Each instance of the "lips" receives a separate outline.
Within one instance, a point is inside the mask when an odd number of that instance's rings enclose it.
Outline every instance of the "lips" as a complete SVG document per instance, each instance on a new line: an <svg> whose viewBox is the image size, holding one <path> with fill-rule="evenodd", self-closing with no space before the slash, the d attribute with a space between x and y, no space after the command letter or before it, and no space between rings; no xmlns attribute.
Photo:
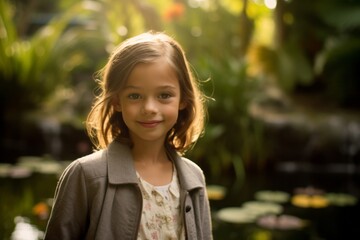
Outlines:
<svg viewBox="0 0 360 240"><path fill-rule="evenodd" d="M160 124L162 121L139 121L139 124L146 128L153 128Z"/></svg>

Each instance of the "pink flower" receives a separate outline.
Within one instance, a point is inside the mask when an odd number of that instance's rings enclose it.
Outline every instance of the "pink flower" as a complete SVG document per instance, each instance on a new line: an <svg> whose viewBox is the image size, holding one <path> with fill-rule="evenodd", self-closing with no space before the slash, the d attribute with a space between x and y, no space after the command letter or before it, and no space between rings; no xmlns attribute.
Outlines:
<svg viewBox="0 0 360 240"><path fill-rule="evenodd" d="M144 210L150 211L151 209L151 204L149 202L144 205Z"/></svg>
<svg viewBox="0 0 360 240"><path fill-rule="evenodd" d="M151 235L152 239L157 240L159 239L158 233L156 232L152 232Z"/></svg>

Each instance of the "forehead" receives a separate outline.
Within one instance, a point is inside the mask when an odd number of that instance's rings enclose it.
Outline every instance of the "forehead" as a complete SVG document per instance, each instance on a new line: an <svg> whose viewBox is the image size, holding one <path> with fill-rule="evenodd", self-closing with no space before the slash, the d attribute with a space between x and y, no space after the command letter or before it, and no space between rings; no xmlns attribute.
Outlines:
<svg viewBox="0 0 360 240"><path fill-rule="evenodd" d="M175 70L169 62L165 59L160 59L150 63L140 63L135 66L131 72L125 84L125 88L131 86L141 87L160 86L166 85L178 87L179 85L179 81Z"/></svg>

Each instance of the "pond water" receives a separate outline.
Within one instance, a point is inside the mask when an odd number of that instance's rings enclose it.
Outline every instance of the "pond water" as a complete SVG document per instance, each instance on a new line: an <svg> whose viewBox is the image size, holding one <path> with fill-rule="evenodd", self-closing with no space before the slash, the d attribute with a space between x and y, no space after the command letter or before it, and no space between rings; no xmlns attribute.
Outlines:
<svg viewBox="0 0 360 240"><path fill-rule="evenodd" d="M51 201L54 193L59 174L67 166L68 162L59 162L37 157L26 157L19 159L19 163L15 165L7 164L0 164L0 191L1 195L0 200L0 239L4 240L8 239L15 240L31 240L40 239L45 229L47 220L51 205Z"/></svg>
<svg viewBox="0 0 360 240"><path fill-rule="evenodd" d="M360 181L360 174L317 172L289 172L279 170L265 173L248 173L244 182L240 183L235 182L230 186L226 186L226 193L223 198L210 199L213 216L214 238L219 240L226 239L257 239L262 240L277 239L353 239L360 236L360 209L359 205ZM0 190L1 194L0 203L0 239L8 240L36 240L42 237L51 208L52 200L58 177L68 162L53 162L45 161L42 168L39 160L33 159L29 161L24 161L18 166L0 165ZM276 212L263 221L267 224L262 225L257 221L238 221L240 214L231 217L236 221L229 221L220 217L219 211L232 207L235 211L246 203L253 202L259 202L255 194L261 192L286 193L289 198L281 202L281 212ZM321 201L309 205L295 206L292 201L295 195L316 195L316 191L321 195L332 193L353 196L356 201L349 204L345 201L339 201L335 204L322 205ZM296 218L302 221L302 227L285 227L295 223ZM287 216L297 217L293 220ZM275 194L271 197L279 196ZM287 217L286 221L281 221ZM249 216L245 216L247 220Z"/></svg>
<svg viewBox="0 0 360 240"><path fill-rule="evenodd" d="M212 201L214 216L214 239L289 239L293 240L300 239L318 240L323 239L329 240L356 239L360 238L360 222L359 218L360 210L360 205L358 200L360 195L360 176L358 172L351 174L341 171L339 166L338 171L330 172L322 169L309 171L284 171L284 169L260 174L254 174L248 173L245 182L235 187L231 188L231 193L221 201ZM289 194L289 200L281 203L282 209L281 213L277 213L277 222L267 222L268 224L264 226L259 225L259 221L251 222L227 222L217 218L217 212L225 207L239 207L249 202L256 200L256 194L265 190L273 193L280 192ZM293 216L303 221L304 225L300 228L288 228L279 226L280 222L280 216ZM302 196L304 201L295 205L295 197ZM320 201L320 198L309 198L312 196L323 196L328 202ZM331 198L333 196L339 197L336 200Z"/></svg>
<svg viewBox="0 0 360 240"><path fill-rule="evenodd" d="M37 173L25 178L0 178L0 193L1 191L0 206L1 211L0 218L0 239L26 240L37 239L30 236L35 236L29 232L43 231L45 229L47 217L47 207L49 204L48 200L52 198L57 180L56 175L50 174L43 174ZM22 237L20 237L19 232L21 232ZM46 204L41 208L42 204ZM9 237L13 234L12 238Z"/></svg>

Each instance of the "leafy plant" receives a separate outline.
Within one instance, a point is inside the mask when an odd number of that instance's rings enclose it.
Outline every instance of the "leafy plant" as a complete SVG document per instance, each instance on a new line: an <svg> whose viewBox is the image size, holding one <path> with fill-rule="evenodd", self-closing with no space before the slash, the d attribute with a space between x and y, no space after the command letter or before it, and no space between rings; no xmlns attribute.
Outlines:
<svg viewBox="0 0 360 240"><path fill-rule="evenodd" d="M203 80L205 76L210 76L210 80L204 84L204 88L208 96L214 97L214 101L209 100L208 108L209 121L206 130L205 137L198 142L195 148L191 153L194 160L198 159L205 169L208 168L212 179L219 180L219 177L227 174L228 178L222 178L223 181L232 181L234 175L240 182L244 179L246 170L261 167L261 162L265 156L262 150L262 129L261 125L253 121L249 115L248 111L249 103L257 96L256 92L259 82L257 79L251 79L247 77L246 71L247 67L245 62L230 57L226 59L218 60L203 57L195 65Z"/></svg>
<svg viewBox="0 0 360 240"><path fill-rule="evenodd" d="M23 112L36 107L43 101L53 93L57 86L65 84L69 71L74 67L69 59L72 59L70 50L67 41L62 42L62 38L69 25L74 19L80 13L87 9L91 11L96 7L93 2L83 2L74 6L66 12L55 17L52 20L33 35L26 39L21 38L17 33L13 19L14 15L14 7L7 1L1 1L0 6L0 25L1 29L0 44L0 64L1 88L0 92L1 100L1 111L4 117L12 119Z"/></svg>
<svg viewBox="0 0 360 240"><path fill-rule="evenodd" d="M287 1L283 0L279 1L275 12L276 34L275 51L278 55L274 60L278 62L276 69L277 78L279 85L289 93L293 93L300 89L316 89L317 94L327 94L333 103L343 106L357 107L356 98L360 91L360 85L357 79L359 72L357 67L359 64L359 42L358 44L360 21L359 12L360 6L358 2L354 1L324 0L314 3L309 0L301 0Z"/></svg>
<svg viewBox="0 0 360 240"><path fill-rule="evenodd" d="M57 14L47 23L32 35L25 37L18 34L14 19L16 8L9 1L0 1L0 8L0 126L2 135L0 147L7 157L2 161L13 162L22 154L37 153L36 143L40 143L42 139L42 132L32 133L39 130L38 123L28 119L29 113L42 108L45 102L53 99L57 90L71 83L72 79L71 71L84 61L87 52L78 49L74 51L75 42L81 42L84 31L74 31L76 25L81 24L83 19L89 19L89 13L101 11L100 5L92 1L83 1L74 5L65 12ZM36 138L36 141L29 143L29 138ZM53 111L60 110L55 107ZM42 151L46 151L44 145Z"/></svg>
<svg viewBox="0 0 360 240"><path fill-rule="evenodd" d="M360 107L360 102L358 99L360 92L360 82L359 80L360 70L358 66L360 66L360 41L356 38L346 38L342 39L333 39L329 47L323 50L322 57L325 61L323 64L321 73L327 84L325 90L327 95L343 106L354 107Z"/></svg>

